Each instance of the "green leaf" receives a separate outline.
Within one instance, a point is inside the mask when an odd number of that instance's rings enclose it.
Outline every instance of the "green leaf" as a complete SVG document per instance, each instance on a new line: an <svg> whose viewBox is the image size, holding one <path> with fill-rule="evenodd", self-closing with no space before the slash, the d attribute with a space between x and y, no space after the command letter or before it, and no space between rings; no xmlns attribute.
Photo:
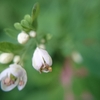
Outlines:
<svg viewBox="0 0 100 100"><path fill-rule="evenodd" d="M23 48L23 46L22 45L14 44L13 44L9 42L0 42L0 51L5 52L11 52L15 54L18 54Z"/></svg>
<svg viewBox="0 0 100 100"><path fill-rule="evenodd" d="M37 18L39 11L39 3L35 3L37 4L34 4L32 12L32 21L33 21Z"/></svg>
<svg viewBox="0 0 100 100"><path fill-rule="evenodd" d="M26 16L25 14L24 20L26 20L30 25L32 22L32 20L31 16L27 14Z"/></svg>
<svg viewBox="0 0 100 100"><path fill-rule="evenodd" d="M16 38L18 34L18 32L17 31L12 29L7 28L4 30L9 37L13 38L17 39Z"/></svg>
<svg viewBox="0 0 100 100"><path fill-rule="evenodd" d="M29 23L25 20L21 20L21 23L22 27L27 28L25 29L30 29L30 27Z"/></svg>
<svg viewBox="0 0 100 100"><path fill-rule="evenodd" d="M35 31L37 30L37 17L39 13L39 3L35 3L37 4L34 4L32 12L32 26Z"/></svg>
<svg viewBox="0 0 100 100"><path fill-rule="evenodd" d="M38 22L37 24L37 19L33 21L35 22L32 23L32 27L34 28L32 28L35 32L37 30Z"/></svg>
<svg viewBox="0 0 100 100"><path fill-rule="evenodd" d="M14 27L18 30L22 30L22 28L21 24L17 22L17 23L14 24Z"/></svg>

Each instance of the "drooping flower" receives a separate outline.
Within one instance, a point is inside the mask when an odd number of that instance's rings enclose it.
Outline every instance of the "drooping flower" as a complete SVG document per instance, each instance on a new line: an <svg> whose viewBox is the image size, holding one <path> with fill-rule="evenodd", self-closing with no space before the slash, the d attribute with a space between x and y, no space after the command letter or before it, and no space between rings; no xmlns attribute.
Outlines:
<svg viewBox="0 0 100 100"><path fill-rule="evenodd" d="M16 87L17 85L18 89L18 90L22 90L26 84L27 80L27 76L26 72L20 65L16 64L12 64L8 67L10 68L5 69L2 73L1 71L0 77L1 85L1 89L4 91L9 91Z"/></svg>
<svg viewBox="0 0 100 100"><path fill-rule="evenodd" d="M20 33L19 32L17 39L20 44L25 44L29 39L29 35L23 31Z"/></svg>
<svg viewBox="0 0 100 100"><path fill-rule="evenodd" d="M13 60L14 54L12 53L2 53L0 56L0 63L5 64L9 63Z"/></svg>
<svg viewBox="0 0 100 100"><path fill-rule="evenodd" d="M32 64L35 69L40 72L45 72L45 73L53 71L52 70L52 68L50 67L52 64L52 60L50 56L47 51L38 47L37 47L33 55L32 60Z"/></svg>

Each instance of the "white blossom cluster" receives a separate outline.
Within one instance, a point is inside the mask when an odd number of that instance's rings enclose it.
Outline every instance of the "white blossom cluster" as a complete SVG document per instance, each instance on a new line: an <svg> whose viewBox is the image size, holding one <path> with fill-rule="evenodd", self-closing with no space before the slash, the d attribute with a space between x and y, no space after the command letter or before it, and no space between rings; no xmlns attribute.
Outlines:
<svg viewBox="0 0 100 100"><path fill-rule="evenodd" d="M0 56L0 63L3 64L9 64L8 67L9 68L7 68L0 73L0 77L1 89L4 91L9 91L13 89L17 86L18 90L22 90L25 86L27 82L27 74L25 70L22 66L20 62L21 61L21 57L19 55L15 55L12 53L1 53ZM52 71L52 68L50 67L52 64L52 60L50 56L46 50L45 51L44 47L36 47L36 48L33 54L32 60L32 64L33 68L34 68L41 73L42 72L47 73ZM17 38L19 43L21 44L25 44L28 41L29 37L30 35L30 37L34 37L36 36L36 32L31 31L29 34L29 36L27 33L23 32L19 33Z"/></svg>
<svg viewBox="0 0 100 100"><path fill-rule="evenodd" d="M51 38L51 35L48 34L47 36L45 35L38 43L37 38L37 31L36 33L37 27L37 18L39 10L39 5L37 2L33 7L32 11L32 15L31 16L27 14L23 17L25 18L20 21L22 22L18 22L14 24L14 27L18 30L20 30L20 32L17 36L17 40L20 45L22 45L22 50L20 50L21 52L16 53L22 55L15 55L13 51L13 54L12 51L8 50L9 52L3 52L7 50L1 51L0 52L0 64L4 64L8 67L1 72L0 73L0 88L4 91L9 91L15 88L16 87L19 89L17 90L22 90L25 86L27 82L27 73L24 67L24 63L23 59L26 55L28 49L29 50L33 44L31 40L35 40L37 46L35 50L34 51L32 59L32 64L33 68L37 70L40 73L44 72L45 73L51 72L52 70L52 66L51 68L52 63L52 59L48 53L45 49L45 45L43 44L47 43L45 42ZM5 48L7 45L6 43ZM7 46L10 47L10 46L11 45ZM14 47L13 45L12 48ZM16 48L15 46L15 48L14 51ZM30 43L29 41L30 39ZM18 49L20 49L19 47Z"/></svg>

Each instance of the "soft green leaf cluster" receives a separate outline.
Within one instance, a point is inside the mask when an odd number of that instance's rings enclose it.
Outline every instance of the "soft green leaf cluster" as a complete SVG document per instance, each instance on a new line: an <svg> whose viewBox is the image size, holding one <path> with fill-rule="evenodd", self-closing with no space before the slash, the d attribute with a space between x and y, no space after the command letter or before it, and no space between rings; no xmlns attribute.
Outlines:
<svg viewBox="0 0 100 100"><path fill-rule="evenodd" d="M39 5L37 2L33 7L32 11L32 15L31 16L29 15L25 15L24 19L20 21L22 22L18 23L15 23L14 26L16 29L26 31L24 32L28 32L32 30L36 30L37 28L37 18L39 11Z"/></svg>
<svg viewBox="0 0 100 100"><path fill-rule="evenodd" d="M18 22L14 24L14 27L18 30L8 29L10 28L5 29L5 31L7 34L9 36L13 38L17 39L17 37L19 33L17 30L21 31L25 31L26 33L32 30L36 30L37 24L36 26L37 23L36 22L39 11L39 5L37 2L33 7L32 11L32 15L31 16L29 15L25 15L24 19L20 21L22 22L18 23ZM16 54L21 54L19 53L23 51L21 50L25 47L17 44L15 44L8 42L0 42L0 52L5 52L9 53L10 52Z"/></svg>
<svg viewBox="0 0 100 100"><path fill-rule="evenodd" d="M24 16L24 20L23 18L20 23L18 22L17 21L14 25L15 29L18 29L16 30L7 28L6 30L5 28L5 32L7 33L7 35L13 38L17 38L18 33L21 31L25 31L26 33L32 30L36 31L37 29L37 19L39 11L39 5L37 2L33 7L32 11L32 15L31 16L28 14ZM18 31L17 32L17 30L18 30Z"/></svg>

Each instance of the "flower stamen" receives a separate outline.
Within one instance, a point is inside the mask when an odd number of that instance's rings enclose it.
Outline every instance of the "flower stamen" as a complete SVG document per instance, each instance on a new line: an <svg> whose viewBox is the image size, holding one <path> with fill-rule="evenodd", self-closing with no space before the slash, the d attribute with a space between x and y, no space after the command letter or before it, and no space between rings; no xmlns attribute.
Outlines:
<svg viewBox="0 0 100 100"><path fill-rule="evenodd" d="M24 81L20 80L19 82L19 86L20 86L24 85Z"/></svg>
<svg viewBox="0 0 100 100"><path fill-rule="evenodd" d="M4 80L4 84L7 86L9 86L15 83L16 80L13 80L8 77Z"/></svg>
<svg viewBox="0 0 100 100"><path fill-rule="evenodd" d="M40 72L47 71L48 72L52 72L52 68L47 64L45 63L41 66L40 71Z"/></svg>
<svg viewBox="0 0 100 100"><path fill-rule="evenodd" d="M4 80L4 84L7 86L10 86L11 84L10 80L11 81L12 80L8 77Z"/></svg>

